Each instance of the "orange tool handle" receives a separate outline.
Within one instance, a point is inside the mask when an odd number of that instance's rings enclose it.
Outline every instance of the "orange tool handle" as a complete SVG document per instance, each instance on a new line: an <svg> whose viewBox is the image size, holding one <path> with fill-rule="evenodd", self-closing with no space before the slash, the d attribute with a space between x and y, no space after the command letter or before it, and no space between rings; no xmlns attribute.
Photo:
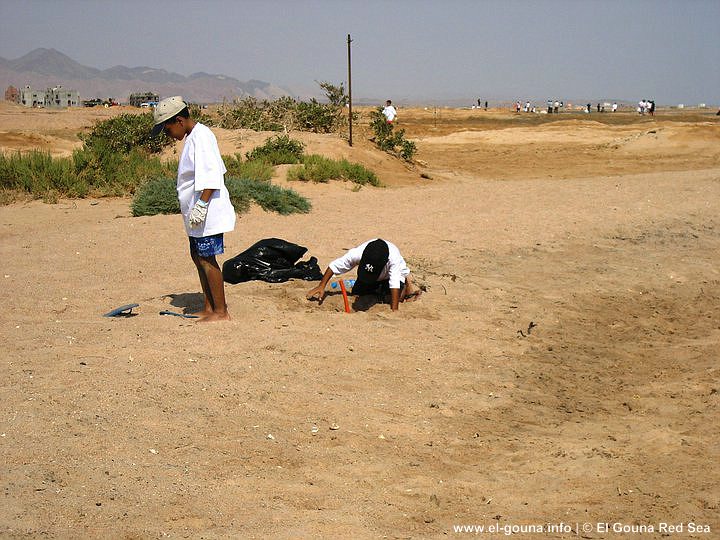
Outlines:
<svg viewBox="0 0 720 540"><path fill-rule="evenodd" d="M345 285L344 280L340 280L339 282L343 297L345 310L346 313L350 313L350 309L348 297Z"/></svg>

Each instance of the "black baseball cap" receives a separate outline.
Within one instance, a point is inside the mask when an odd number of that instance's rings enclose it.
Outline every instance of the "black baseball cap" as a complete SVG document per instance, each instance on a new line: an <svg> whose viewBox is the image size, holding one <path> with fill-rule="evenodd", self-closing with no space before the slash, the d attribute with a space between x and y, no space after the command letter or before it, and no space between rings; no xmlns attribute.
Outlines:
<svg viewBox="0 0 720 540"><path fill-rule="evenodd" d="M386 242L381 239L377 239L368 243L364 249L358 268L357 275L357 281L370 284L375 283L389 260L389 248Z"/></svg>

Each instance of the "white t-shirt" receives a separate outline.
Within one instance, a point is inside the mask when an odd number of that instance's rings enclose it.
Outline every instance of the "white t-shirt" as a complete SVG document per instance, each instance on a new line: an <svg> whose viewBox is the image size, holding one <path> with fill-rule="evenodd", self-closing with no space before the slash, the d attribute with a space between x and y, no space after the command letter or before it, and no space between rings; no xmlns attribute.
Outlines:
<svg viewBox="0 0 720 540"><path fill-rule="evenodd" d="M205 237L234 230L236 216L223 180L226 169L222 160L216 138L208 127L200 123L196 123L190 134L186 136L182 153L179 159L177 181L177 192L187 234L193 237ZM209 203L206 221L199 226L192 228L187 224L191 211L204 189L215 189Z"/></svg>
<svg viewBox="0 0 720 540"><path fill-rule="evenodd" d="M394 106L390 105L388 106L387 106L383 109L382 113L386 118L388 122L393 122L397 115L397 112Z"/></svg>
<svg viewBox="0 0 720 540"><path fill-rule="evenodd" d="M401 281L405 281L405 277L411 273L398 249L392 242L385 240L389 249L389 258L387 263L378 277L378 281L389 280L389 289L399 289ZM346 273L356 267L360 262L364 250L368 243L376 239L371 239L356 247L349 250L346 254L330 263L329 267L335 275Z"/></svg>

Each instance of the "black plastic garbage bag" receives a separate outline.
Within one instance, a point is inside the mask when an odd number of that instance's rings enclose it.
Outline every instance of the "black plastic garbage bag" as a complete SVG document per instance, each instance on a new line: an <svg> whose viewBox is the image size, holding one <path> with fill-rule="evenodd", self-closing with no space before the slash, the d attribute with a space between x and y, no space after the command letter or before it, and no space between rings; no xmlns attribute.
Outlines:
<svg viewBox="0 0 720 540"><path fill-rule="evenodd" d="M225 282L235 284L252 280L260 280L273 283L283 282L292 279L301 279L309 281L317 281L323 278L316 258L312 257L307 261L295 262L306 253L307 248L281 239L273 238L267 238L259 241L246 250L225 262L222 268L223 277Z"/></svg>

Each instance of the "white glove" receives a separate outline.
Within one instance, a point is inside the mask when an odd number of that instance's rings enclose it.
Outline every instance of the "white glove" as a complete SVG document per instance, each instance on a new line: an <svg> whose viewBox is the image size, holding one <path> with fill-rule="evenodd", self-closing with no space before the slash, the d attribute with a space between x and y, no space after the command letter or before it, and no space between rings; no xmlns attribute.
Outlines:
<svg viewBox="0 0 720 540"><path fill-rule="evenodd" d="M193 228L198 226L202 224L205 220L207 215L209 203L199 199L194 206L190 214L188 222L190 227Z"/></svg>

